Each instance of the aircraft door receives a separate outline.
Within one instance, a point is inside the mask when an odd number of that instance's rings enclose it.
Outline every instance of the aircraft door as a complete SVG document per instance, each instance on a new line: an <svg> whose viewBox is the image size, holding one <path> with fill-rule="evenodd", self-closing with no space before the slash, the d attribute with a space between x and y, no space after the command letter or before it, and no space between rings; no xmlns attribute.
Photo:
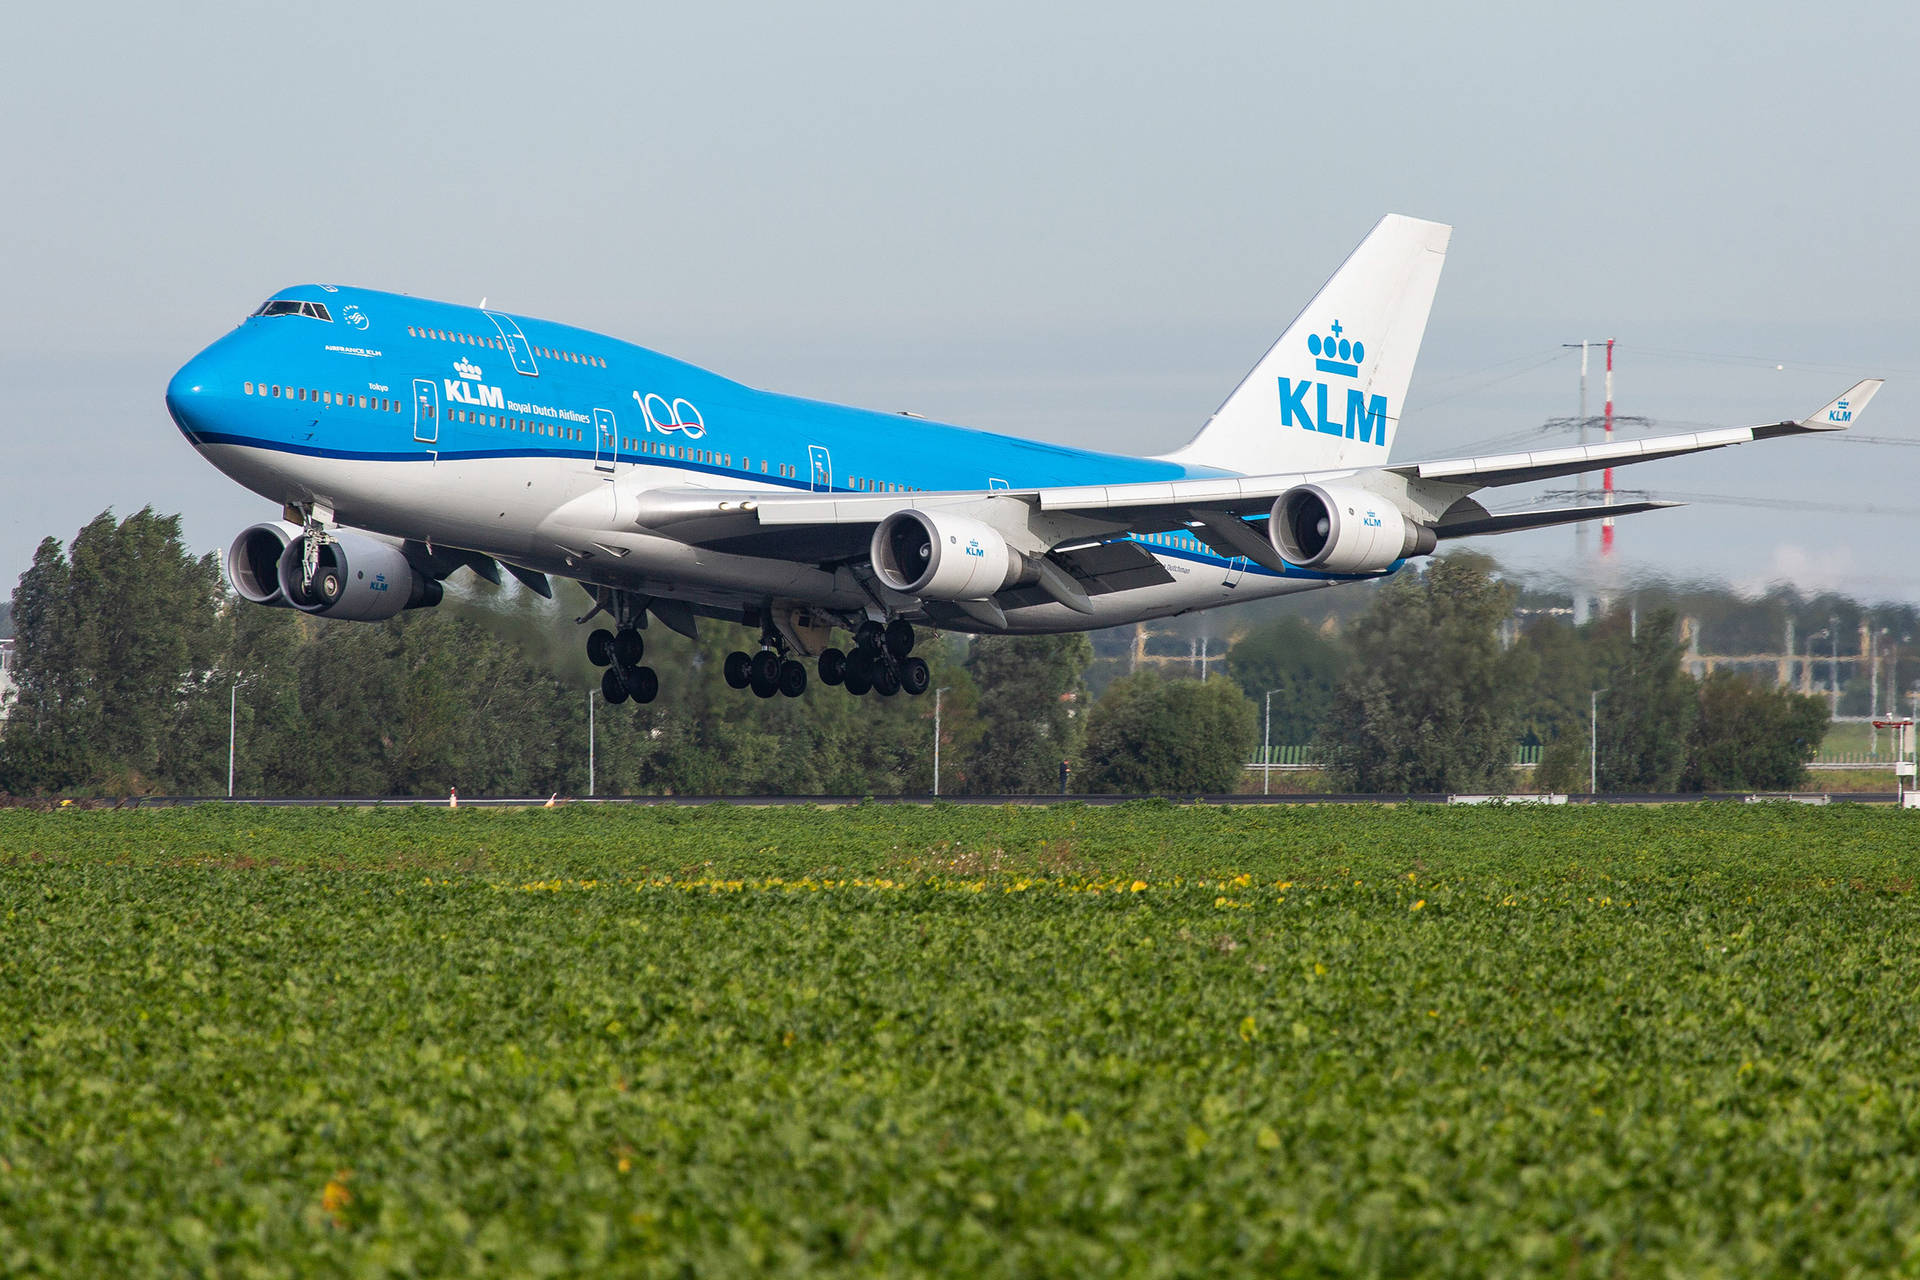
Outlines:
<svg viewBox="0 0 1920 1280"><path fill-rule="evenodd" d="M1246 556L1235 557L1228 562L1223 586L1230 588L1237 587L1246 569L1248 562Z"/></svg>
<svg viewBox="0 0 1920 1280"><path fill-rule="evenodd" d="M602 408L595 408L592 412L594 427L595 448L594 465L597 471L611 473L614 469L618 451L617 424L612 411Z"/></svg>
<svg viewBox="0 0 1920 1280"><path fill-rule="evenodd" d="M807 448L810 464L810 490L817 492L827 492L832 490L832 475L830 455L826 446L812 445Z"/></svg>
<svg viewBox="0 0 1920 1280"><path fill-rule="evenodd" d="M539 376L532 348L514 320L508 316L487 312L483 312L493 324L507 348L516 372L524 376Z"/></svg>
<svg viewBox="0 0 1920 1280"><path fill-rule="evenodd" d="M431 443L437 442L439 411L437 383L427 379L415 379L413 383L414 399L414 437L416 441Z"/></svg>

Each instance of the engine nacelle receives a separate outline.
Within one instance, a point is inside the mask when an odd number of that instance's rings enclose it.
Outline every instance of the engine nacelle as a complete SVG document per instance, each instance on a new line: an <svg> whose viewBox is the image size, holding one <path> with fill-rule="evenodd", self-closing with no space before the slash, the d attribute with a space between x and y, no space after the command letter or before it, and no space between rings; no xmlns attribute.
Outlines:
<svg viewBox="0 0 1920 1280"><path fill-rule="evenodd" d="M343 620L384 620L410 608L431 607L441 602L443 590L440 582L415 570L399 547L361 534L337 530L319 547L318 564L310 586L305 585L302 561L308 536L298 529L279 557L277 572L280 593L295 607L318 616Z"/></svg>
<svg viewBox="0 0 1920 1280"><path fill-rule="evenodd" d="M876 575L889 588L900 593L939 600L984 600L1027 574L1026 558L1009 546L1002 535L981 521L943 511L907 509L888 515L876 528L869 548Z"/></svg>
<svg viewBox="0 0 1920 1280"><path fill-rule="evenodd" d="M1359 574L1380 572L1407 556L1429 554L1438 544L1433 530L1407 518L1394 502L1361 488L1304 484L1286 491L1274 502L1269 523L1269 537L1276 550L1292 565L1328 573Z"/></svg>
<svg viewBox="0 0 1920 1280"><path fill-rule="evenodd" d="M293 607L282 591L279 583L278 566L287 545L301 534L301 527L285 521L275 521L253 525L239 534L227 550L224 567L228 581L236 593L249 602L274 607Z"/></svg>

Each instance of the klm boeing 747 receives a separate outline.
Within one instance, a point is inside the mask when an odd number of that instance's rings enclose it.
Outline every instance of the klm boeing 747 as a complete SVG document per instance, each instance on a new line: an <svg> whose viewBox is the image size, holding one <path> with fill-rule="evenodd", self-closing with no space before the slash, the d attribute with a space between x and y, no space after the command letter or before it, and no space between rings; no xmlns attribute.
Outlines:
<svg viewBox="0 0 1920 1280"><path fill-rule="evenodd" d="M811 658L822 681L858 694L924 693L929 669L913 652L917 625L981 632L1039 633L1104 627L1391 574L1447 540L1628 514L1670 504L1642 501L1489 513L1476 491L1771 438L1846 428L1882 384L1868 379L1807 418L1613 444L1440 461L1389 461L1452 229L1399 215L1384 217L1184 448L1143 459L1074 449L763 392L613 337L529 317L329 284L286 288L180 370L165 395L184 436L221 471L280 507L280 517L241 531L224 557L231 587L248 601L336 619L376 620L440 602L443 580L463 567L498 583L502 569L546 597L552 575L577 580L592 597L586 646L609 702L652 701L660 688L641 635L649 618L691 636L702 617L753 628L759 643L728 655L725 679L762 697L804 692Z"/></svg>

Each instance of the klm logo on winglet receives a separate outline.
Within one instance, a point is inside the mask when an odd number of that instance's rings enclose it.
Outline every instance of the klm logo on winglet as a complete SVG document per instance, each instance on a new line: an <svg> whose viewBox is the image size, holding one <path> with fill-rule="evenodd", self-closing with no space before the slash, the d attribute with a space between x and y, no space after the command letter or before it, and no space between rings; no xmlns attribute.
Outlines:
<svg viewBox="0 0 1920 1280"><path fill-rule="evenodd" d="M1323 382L1290 379L1284 376L1277 378L1283 426L1298 425L1304 429L1385 447L1388 404L1384 395L1368 395L1359 388L1345 388L1344 418L1334 416L1338 393ZM1307 346L1318 372L1356 379L1366 354L1363 343L1345 336L1341 323L1336 319L1328 336L1315 334L1308 337Z"/></svg>
<svg viewBox="0 0 1920 1280"><path fill-rule="evenodd" d="M1853 415L1848 400L1843 398L1837 401L1834 407L1829 411L1828 416L1830 422L1836 424L1845 424L1850 423Z"/></svg>

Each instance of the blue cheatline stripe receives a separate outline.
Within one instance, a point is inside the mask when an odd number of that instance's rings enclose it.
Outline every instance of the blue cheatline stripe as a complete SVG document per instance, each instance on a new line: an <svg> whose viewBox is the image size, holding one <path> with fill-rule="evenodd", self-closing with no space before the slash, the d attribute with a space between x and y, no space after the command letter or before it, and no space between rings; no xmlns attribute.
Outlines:
<svg viewBox="0 0 1920 1280"><path fill-rule="evenodd" d="M230 433L198 432L194 437L199 443L240 447L294 455L352 461L424 462L499 459L568 459L592 463L594 456L589 450L535 448L472 450L358 451L289 443ZM850 488L813 489L806 479L747 473L708 464L653 455L621 456L618 463L680 470L746 480L805 492L856 493ZM1365 581L1396 572L1405 561L1397 561L1381 574L1350 575L1330 574L1290 567L1278 572L1247 559L1242 573L1263 578L1318 580L1338 582ZM1154 557L1177 559L1224 572L1232 562L1217 555L1149 544L1136 536L1130 540Z"/></svg>

